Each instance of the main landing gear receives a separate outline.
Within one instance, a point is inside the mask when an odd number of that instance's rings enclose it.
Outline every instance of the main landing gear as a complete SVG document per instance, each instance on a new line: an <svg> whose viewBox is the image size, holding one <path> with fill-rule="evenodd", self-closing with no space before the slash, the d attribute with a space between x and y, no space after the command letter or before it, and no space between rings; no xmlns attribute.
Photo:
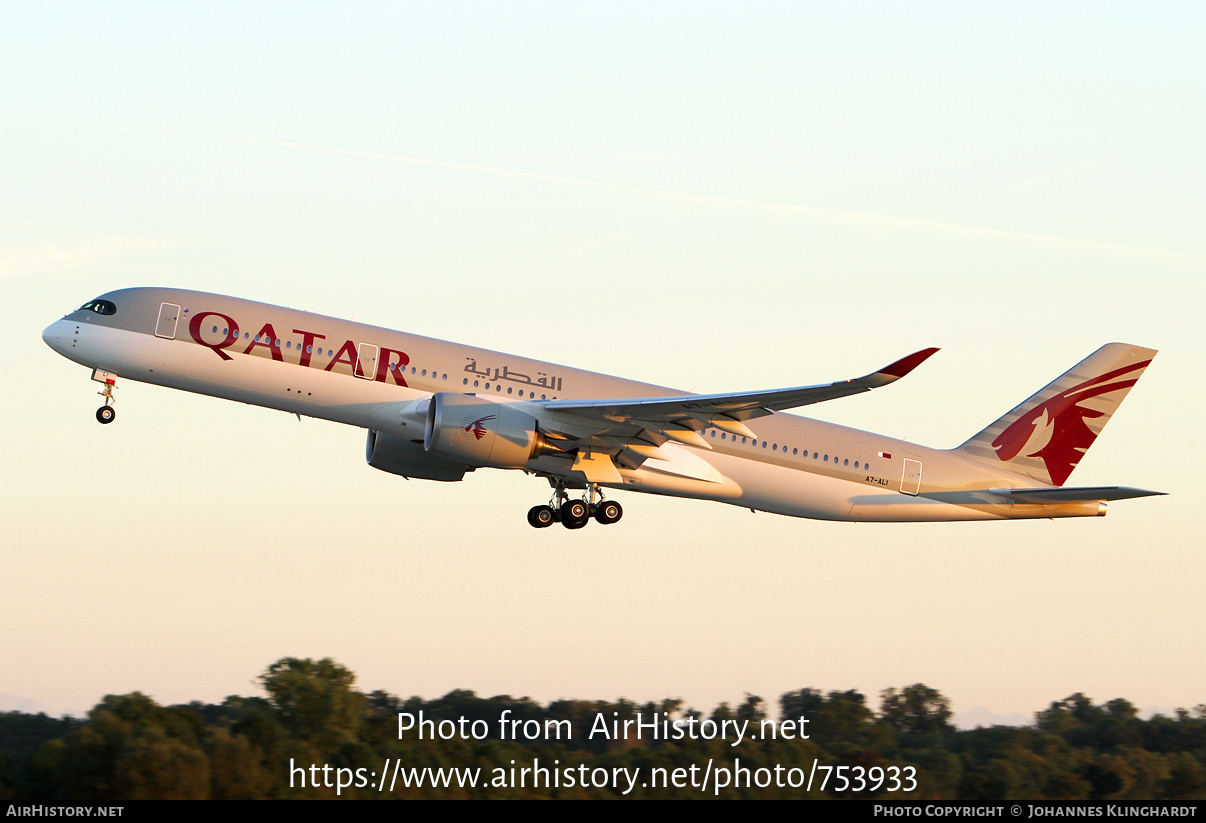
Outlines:
<svg viewBox="0 0 1206 823"><path fill-rule="evenodd" d="M597 484L589 484L582 500L570 500L566 492L564 482L559 480L554 483L555 490L548 504L536 506L529 510L527 517L529 524L536 528L543 528L559 522L568 529L579 529L585 526L592 516L599 523L605 525L614 523L621 519L623 512L621 505L614 501L603 499L603 494Z"/></svg>

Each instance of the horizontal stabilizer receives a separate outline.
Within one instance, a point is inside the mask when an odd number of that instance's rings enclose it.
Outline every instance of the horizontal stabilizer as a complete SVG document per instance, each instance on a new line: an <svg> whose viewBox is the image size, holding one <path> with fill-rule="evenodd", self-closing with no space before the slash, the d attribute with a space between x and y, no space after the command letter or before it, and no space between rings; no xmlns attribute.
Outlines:
<svg viewBox="0 0 1206 823"><path fill-rule="evenodd" d="M1047 504L1108 501L1167 494L1162 492L1129 487L1106 486L1102 487L1027 488L1017 489L991 489L993 493L1024 503Z"/></svg>

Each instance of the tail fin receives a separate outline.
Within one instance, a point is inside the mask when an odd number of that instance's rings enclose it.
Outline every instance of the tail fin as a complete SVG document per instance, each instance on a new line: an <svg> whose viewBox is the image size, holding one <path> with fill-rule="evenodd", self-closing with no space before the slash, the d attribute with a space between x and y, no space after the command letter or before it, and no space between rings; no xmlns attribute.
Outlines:
<svg viewBox="0 0 1206 823"><path fill-rule="evenodd" d="M1102 347L1044 388L959 447L955 452L989 462L1002 462L1011 470L1044 483L1061 487L1155 355L1156 350L1119 343L1111 343Z"/></svg>

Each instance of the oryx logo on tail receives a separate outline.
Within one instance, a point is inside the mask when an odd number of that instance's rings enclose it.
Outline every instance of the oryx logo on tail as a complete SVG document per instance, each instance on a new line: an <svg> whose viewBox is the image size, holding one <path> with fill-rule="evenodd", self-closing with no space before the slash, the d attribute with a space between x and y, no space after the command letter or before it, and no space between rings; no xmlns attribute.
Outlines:
<svg viewBox="0 0 1206 823"><path fill-rule="evenodd" d="M956 451L966 456L1000 465L1006 463L1009 470L1045 483L1062 486L1156 354L1155 350L1121 343L1110 343L1102 347L959 447Z"/></svg>
<svg viewBox="0 0 1206 823"><path fill-rule="evenodd" d="M1151 361L1146 360L1107 373L1059 393L1029 410L1002 432L992 443L1001 461L1008 461L1019 455L1042 459L1055 486L1063 484L1097 436L1085 421L1107 416L1107 412L1080 405L1091 398L1132 387L1137 381L1138 375Z"/></svg>

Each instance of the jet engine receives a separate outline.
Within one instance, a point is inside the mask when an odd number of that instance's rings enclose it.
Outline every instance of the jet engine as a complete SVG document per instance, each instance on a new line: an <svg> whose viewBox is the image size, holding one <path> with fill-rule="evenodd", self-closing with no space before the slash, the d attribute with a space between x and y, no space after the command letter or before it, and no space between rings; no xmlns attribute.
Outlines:
<svg viewBox="0 0 1206 823"><path fill-rule="evenodd" d="M499 403L469 395L441 392L433 395L428 411L424 445L429 455L476 467L509 468L523 468L532 458L541 454L559 453L563 450L549 444L538 430L536 419L512 403Z"/></svg>
<svg viewBox="0 0 1206 823"><path fill-rule="evenodd" d="M366 460L373 468L410 478L444 481L461 481L466 471L473 471L472 467L429 454L422 443L369 429L366 447Z"/></svg>

